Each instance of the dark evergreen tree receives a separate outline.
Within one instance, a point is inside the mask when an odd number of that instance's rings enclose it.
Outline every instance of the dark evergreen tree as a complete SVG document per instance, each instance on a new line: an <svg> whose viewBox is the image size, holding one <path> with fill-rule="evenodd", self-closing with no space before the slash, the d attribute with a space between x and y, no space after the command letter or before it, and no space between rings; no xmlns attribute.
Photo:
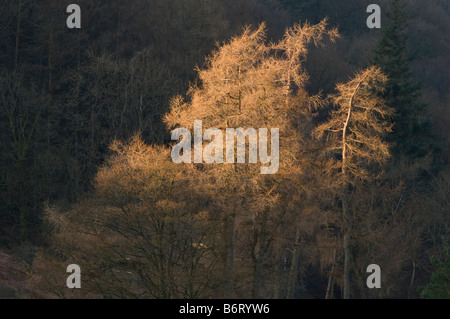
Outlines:
<svg viewBox="0 0 450 319"><path fill-rule="evenodd" d="M450 247L447 241L444 240L444 260L442 261L436 257L432 257L431 260L432 265L435 267L436 271L432 274L430 282L421 292L421 297L425 299L446 299L450 298Z"/></svg>
<svg viewBox="0 0 450 319"><path fill-rule="evenodd" d="M412 78L409 65L412 58L408 51L407 44L407 13L405 10L405 3L401 0L392 0L390 12L388 13L389 25L384 27L381 36L375 49L375 54L372 63L378 65L389 78L387 85L386 90L383 94L388 106L392 107L395 111L393 132L391 136L391 142L395 143L394 154L407 156L411 159L424 157L433 149L430 123L423 118L425 104L419 102L418 99L420 95L420 86L412 82Z"/></svg>

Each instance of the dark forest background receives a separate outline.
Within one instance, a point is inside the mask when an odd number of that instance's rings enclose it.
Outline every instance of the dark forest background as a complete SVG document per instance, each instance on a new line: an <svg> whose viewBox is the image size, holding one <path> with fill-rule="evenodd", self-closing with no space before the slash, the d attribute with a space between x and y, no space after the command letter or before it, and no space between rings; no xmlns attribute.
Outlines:
<svg viewBox="0 0 450 319"><path fill-rule="evenodd" d="M67 2L56 0L0 0L0 248L26 261L33 270L30 274L37 287L58 296L66 296L70 293L45 278L34 279L35 274L53 271L73 257L66 246L57 244L54 235L59 229L46 217L51 211L53 217L81 210L96 215L94 206L109 207L110 203L103 196L99 203L88 204L98 196L95 180L99 170L115 153L110 147L114 140L129 141L139 132L146 145L164 146L170 144L170 131L162 119L170 111L171 99L178 95L185 97L191 83L200 82L195 67L205 68L205 57L225 41L241 33L245 24L255 27L266 21L268 41L279 41L287 28L300 21L315 24L328 16L328 25L339 29L342 38L323 47L311 47L304 66L310 77L305 90L311 95L319 93L325 96L334 92L336 82L346 82L357 70L376 63L387 73L393 72L386 100L396 111L394 132L388 139L394 143L388 178L393 184L379 182L376 191L369 185L356 204L361 207L372 201L400 213L385 223L399 220L388 232L389 237L371 248L387 252L378 256L381 264L391 262L393 266L384 266L391 281L381 292L366 291L359 283L365 281L365 267L371 262L362 238L355 235L354 251L366 256L353 274L358 278L352 289L352 296L364 298L417 298L421 296L449 297L448 262L445 258L445 238L449 238L450 151L450 2L446 0L403 1L397 16L387 15L398 1L378 0L382 10L382 29L368 29L366 7L374 1L348 0L188 0L78 1L82 15L82 29L67 29ZM261 257L262 227L256 233L244 220L237 229L257 237L236 239L236 257L247 249L255 255L234 264L235 282L231 289L226 278L220 278L221 268L211 261L211 278L193 277L205 283L194 289L165 288L166 282L157 283L151 275L146 290L134 281L117 276L103 287L90 287L89 296L118 297L214 297L339 298L343 295L340 252L329 232L339 232L339 225L329 216L313 212L309 221L298 221L304 234L281 224L270 236L293 235L280 241L267 239L267 254ZM324 198L307 195L309 199L293 198L290 203L303 211L332 211ZM210 210L210 199L201 198L198 210L220 211L219 204ZM330 107L320 110L316 120L321 123L329 116ZM190 287L191 283L174 280L170 284ZM181 266L174 278L190 272ZM274 281L287 284L285 288L275 287ZM107 272L106 262L99 268L91 267ZM141 273L135 263L132 272ZM260 263L264 270L254 273ZM400 23L399 29L391 28L395 23ZM222 250L218 243L215 255ZM65 268L61 268L61 276L65 277ZM109 254L104 260L113 260Z"/></svg>

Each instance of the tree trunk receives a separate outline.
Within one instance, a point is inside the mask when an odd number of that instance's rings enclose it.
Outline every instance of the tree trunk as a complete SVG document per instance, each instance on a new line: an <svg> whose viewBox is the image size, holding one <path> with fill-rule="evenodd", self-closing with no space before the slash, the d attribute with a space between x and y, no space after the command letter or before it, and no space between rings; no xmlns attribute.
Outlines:
<svg viewBox="0 0 450 319"><path fill-rule="evenodd" d="M298 276L298 269L300 261L301 248L300 243L300 230L297 226L296 233L296 240L294 245L294 249L293 253L291 266L290 268L288 285L287 298L289 299L293 299L295 295L295 288Z"/></svg>
<svg viewBox="0 0 450 319"><path fill-rule="evenodd" d="M235 211L233 211L226 217L225 226L226 245L225 264L225 287L224 298L230 298L231 296L233 279L234 265L234 239L235 217Z"/></svg>
<svg viewBox="0 0 450 319"><path fill-rule="evenodd" d="M267 211L262 212L261 228L258 236L254 236L259 239L258 240L259 245L257 255L255 259L254 279L253 292L253 298L257 299L261 299L262 278L263 274L263 267L265 259L265 254L268 246L267 239L267 223L268 215ZM255 229L255 233L259 230Z"/></svg>
<svg viewBox="0 0 450 319"><path fill-rule="evenodd" d="M413 260L412 263L412 272L410 284L408 292L408 299L411 299L412 290L414 283L415 278L416 264Z"/></svg>
<svg viewBox="0 0 450 319"><path fill-rule="evenodd" d="M334 286L335 282L334 273L336 262L336 249L334 252L334 257L333 264L330 271L328 279L328 283L326 293L325 299L333 299L334 297Z"/></svg>
<svg viewBox="0 0 450 319"><path fill-rule="evenodd" d="M335 283L333 272L334 268L334 264L330 272L328 280L327 289L325 299L333 299L334 295L333 296L334 288L334 281Z"/></svg>
<svg viewBox="0 0 450 319"><path fill-rule="evenodd" d="M282 248L279 242L276 246L275 250L276 270L276 278L274 278L273 283L273 299L281 299L282 293L282 288L284 287L285 281L284 273L285 269L285 264L283 260L282 253Z"/></svg>
<svg viewBox="0 0 450 319"><path fill-rule="evenodd" d="M344 225L344 295L344 299L350 299L350 277L351 255L352 251L351 250L351 242L353 223L353 217L351 211L349 210L348 203L349 197L348 193L348 189L346 188L343 193L342 200L342 206L343 212L342 210Z"/></svg>
<svg viewBox="0 0 450 319"><path fill-rule="evenodd" d="M19 0L18 5L17 25L16 30L15 48L15 52L14 65L16 70L17 70L18 62L19 48L19 44L21 27L21 23L22 7L22 0Z"/></svg>
<svg viewBox="0 0 450 319"><path fill-rule="evenodd" d="M48 89L51 95L52 91L52 80L53 60L53 16L52 19L50 23L50 30L48 44L48 62L47 60L48 68Z"/></svg>

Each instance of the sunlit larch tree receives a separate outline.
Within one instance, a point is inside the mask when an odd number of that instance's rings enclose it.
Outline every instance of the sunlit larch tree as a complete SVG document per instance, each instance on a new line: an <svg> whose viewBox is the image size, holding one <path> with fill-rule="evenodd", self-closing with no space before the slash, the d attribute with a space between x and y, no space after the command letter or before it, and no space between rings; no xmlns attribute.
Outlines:
<svg viewBox="0 0 450 319"><path fill-rule="evenodd" d="M384 139L385 135L391 130L390 118L392 111L377 94L383 91L387 78L378 68L373 66L357 73L353 79L346 83L336 85L337 93L330 98L336 107L331 113L328 120L317 127L316 132L318 137L326 138L326 146L324 150L325 157L332 160L325 167L330 176L334 176L341 201L341 218L343 230L344 269L343 290L343 296L346 300L351 297L350 288L350 279L352 264L352 239L354 223L354 213L350 206L352 194L361 183L376 179L380 172L378 164L384 163L390 156L389 146Z"/></svg>
<svg viewBox="0 0 450 319"><path fill-rule="evenodd" d="M325 20L316 25L297 24L287 29L284 37L277 43L271 44L266 41L264 24L253 30L247 26L242 33L221 46L208 57L205 68L198 70L199 84L191 85L186 102L181 96L174 98L171 105L171 111L165 118L169 128L182 127L194 131L194 120L201 120L204 128L233 129L269 128L278 128L280 136L279 169L275 175L261 175L260 170L260 163L242 165L238 163L202 166L198 178L210 179L202 184L210 191L215 203L214 207L223 220L221 237L223 248L224 297L230 297L233 289L233 276L239 276L240 282L247 282L251 290L251 297L258 298L262 296L264 280L264 269L274 237L276 226L280 224L279 217L283 214L275 214L282 206L280 199L284 196L298 192L304 185L288 189L281 185L291 178L299 180L303 169L301 153L306 142L307 131L311 129L311 109L319 103L319 97L309 97L304 89L309 77L302 66L307 54L307 47L311 42L317 45L322 44L325 39L333 40L338 36L337 29L328 29ZM242 260L250 260L250 270L235 267L235 258ZM245 241L237 252L235 235L239 235L239 242ZM243 289L238 296L246 297L247 293ZM219 146L224 147L226 142Z"/></svg>

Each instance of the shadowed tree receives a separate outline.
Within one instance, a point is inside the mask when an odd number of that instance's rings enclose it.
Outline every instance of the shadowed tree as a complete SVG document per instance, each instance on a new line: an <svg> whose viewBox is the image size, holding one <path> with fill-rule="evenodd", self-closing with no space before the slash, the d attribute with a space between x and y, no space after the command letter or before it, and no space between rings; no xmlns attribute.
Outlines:
<svg viewBox="0 0 450 319"><path fill-rule="evenodd" d="M3 135L0 150L2 154L1 177L0 184L3 191L1 195L2 215L6 215L8 221L12 221L12 229L9 230L10 234L17 234L19 241L37 240L40 229L40 203L42 194L38 190L40 186L40 173L38 167L42 164L37 157L39 144L38 127L42 112L49 104L48 96L37 91L36 87L27 88L22 74L9 74L1 72L0 77L0 131Z"/></svg>
<svg viewBox="0 0 450 319"><path fill-rule="evenodd" d="M420 103L418 100L420 93L420 86L413 83L410 68L410 62L412 59L407 47L408 35L406 31L407 21L407 14L405 10L406 5L403 0L393 0L388 14L389 24L382 29L382 33L375 50L375 55L371 62L379 66L384 74L388 76L385 90L382 95L386 102L386 104L394 110L394 114L393 118L394 122L393 131L389 138L391 142L395 142L395 147L393 150L394 154L407 156L411 158L421 158L425 156L432 150L433 142L431 135L430 123L424 117L424 111L425 105Z"/></svg>
<svg viewBox="0 0 450 319"><path fill-rule="evenodd" d="M53 251L59 252L56 256L60 263L77 263L83 265L85 296L93 295L108 298L205 298L213 293L213 277L216 260L213 253L214 241L209 241L210 228L207 219L200 209L199 201L191 182L193 175L190 166L180 167L171 161L169 149L161 146L149 146L136 136L126 143L115 142L110 146L114 153L99 170L96 176L94 196L78 202L72 210L63 213L53 208L47 209L48 217L55 227ZM56 289L58 294L66 294L65 290ZM46 282L53 280L47 276Z"/></svg>
<svg viewBox="0 0 450 319"><path fill-rule="evenodd" d="M443 253L444 257L442 261L438 258L434 256L430 259L432 263L435 268L435 270L431 277L430 283L423 289L421 293L421 297L425 299L450 299L450 248L448 242L444 241L443 249Z"/></svg>

